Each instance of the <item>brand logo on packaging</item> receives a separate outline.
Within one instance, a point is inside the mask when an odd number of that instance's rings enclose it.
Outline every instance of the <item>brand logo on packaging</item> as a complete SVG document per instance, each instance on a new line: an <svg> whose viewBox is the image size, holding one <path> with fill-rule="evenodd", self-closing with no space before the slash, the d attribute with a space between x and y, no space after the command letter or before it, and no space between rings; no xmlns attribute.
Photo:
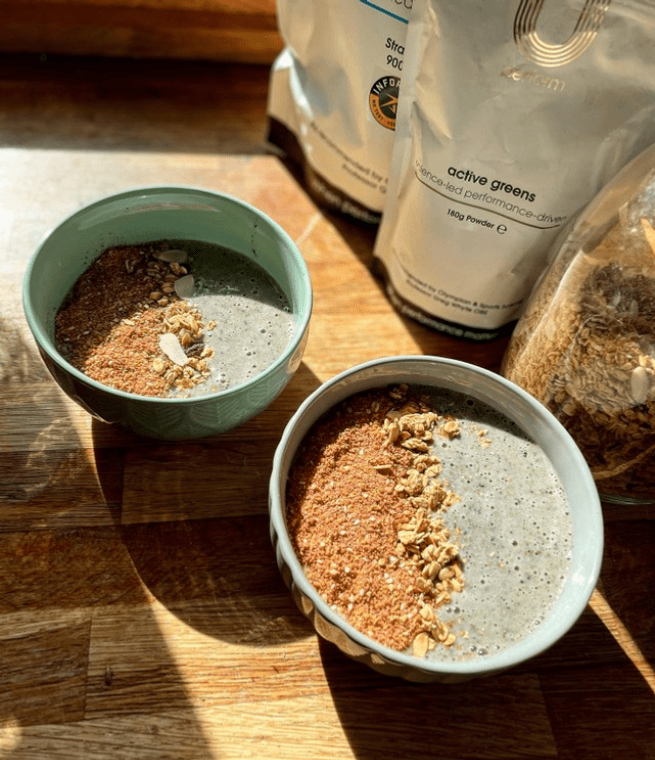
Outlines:
<svg viewBox="0 0 655 760"><path fill-rule="evenodd" d="M581 56L593 42L603 21L606 12L612 0L586 0L570 37L563 44L551 44L542 39L536 29L539 17L546 0L520 0L514 22L514 37L517 48L526 60L544 67L554 67L566 65Z"/></svg>
<svg viewBox="0 0 655 760"><path fill-rule="evenodd" d="M412 11L413 0L378 0L374 3L373 0L360 0L360 2L372 9L391 17L405 24L408 24L408 14Z"/></svg>
<svg viewBox="0 0 655 760"><path fill-rule="evenodd" d="M369 106L372 114L376 121L384 127L391 130L395 129L400 79L393 76L386 76L377 80L372 87L369 94Z"/></svg>

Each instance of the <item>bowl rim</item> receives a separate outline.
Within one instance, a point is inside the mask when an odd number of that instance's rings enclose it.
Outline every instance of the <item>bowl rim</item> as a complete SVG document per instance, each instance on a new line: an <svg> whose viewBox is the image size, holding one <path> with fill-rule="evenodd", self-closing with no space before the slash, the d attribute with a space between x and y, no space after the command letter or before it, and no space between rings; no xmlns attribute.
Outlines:
<svg viewBox="0 0 655 760"><path fill-rule="evenodd" d="M301 593L309 599L314 609L332 625L343 632L363 650L376 658L409 671L419 671L432 676L474 677L506 670L525 662L545 652L570 630L585 610L600 576L604 546L604 525L601 503L595 483L585 459L569 433L551 412L521 387L492 371L464 361L431 355L398 355L371 360L346 369L323 383L304 400L286 425L274 455L269 492L269 515L272 529L276 537L277 549L290 571L293 582ZM448 661L416 657L387 647L370 638L350 624L330 607L308 580L292 546L286 524L281 476L282 462L294 430L318 399L335 386L352 376L386 364L397 364L399 373L406 362L418 362L433 366L453 366L472 373L482 375L508 389L534 410L567 446L569 458L589 495L588 518L590 522L588 535L595 540L595 551L584 583L579 585L580 591L573 604L566 607L556 631L547 637L535 635L538 629L505 650L473 660L461 661ZM397 381L382 379L380 387ZM322 415L312 416L309 427ZM340 397L345 398L359 391L354 390ZM335 400L329 408L340 402ZM369 388L376 387L374 382Z"/></svg>
<svg viewBox="0 0 655 760"><path fill-rule="evenodd" d="M163 406L174 404L195 405L245 391L251 386L256 386L288 362L301 345L307 331L313 308L313 290L310 275L304 258L297 245L284 228L265 212L252 204L229 193L194 185L178 184L172 185L138 185L115 193L101 195L74 211L64 215L45 232L29 260L23 276L22 289L22 303L24 315L39 349L45 352L53 362L81 383L97 391L138 403L150 403ZM276 234L282 238L297 258L306 296L304 309L293 336L280 356L252 378L223 390L187 398L148 396L124 391L98 382L73 366L58 352L52 340L42 328L36 316L30 293L31 277L41 252L50 237L64 225L106 203L141 195L146 197L152 193L194 193L224 200L248 210L264 219Z"/></svg>

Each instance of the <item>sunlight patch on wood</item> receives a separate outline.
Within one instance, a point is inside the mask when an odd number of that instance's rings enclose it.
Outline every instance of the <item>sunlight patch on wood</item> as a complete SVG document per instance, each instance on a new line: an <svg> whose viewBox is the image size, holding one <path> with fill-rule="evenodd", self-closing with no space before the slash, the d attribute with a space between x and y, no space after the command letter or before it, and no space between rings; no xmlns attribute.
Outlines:
<svg viewBox="0 0 655 760"><path fill-rule="evenodd" d="M655 671L642 652L629 630L614 611L601 591L596 589L591 597L590 606L597 615L632 662L651 689L655 694Z"/></svg>

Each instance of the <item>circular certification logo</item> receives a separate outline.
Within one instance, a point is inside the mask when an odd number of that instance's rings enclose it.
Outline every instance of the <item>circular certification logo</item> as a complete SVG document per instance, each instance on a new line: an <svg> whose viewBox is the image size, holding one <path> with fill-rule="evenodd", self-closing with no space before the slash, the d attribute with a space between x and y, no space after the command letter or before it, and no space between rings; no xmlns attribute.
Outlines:
<svg viewBox="0 0 655 760"><path fill-rule="evenodd" d="M395 127L400 79L393 76L386 76L377 80L372 87L369 94L369 106L372 114L376 121L384 127L391 130L395 130Z"/></svg>

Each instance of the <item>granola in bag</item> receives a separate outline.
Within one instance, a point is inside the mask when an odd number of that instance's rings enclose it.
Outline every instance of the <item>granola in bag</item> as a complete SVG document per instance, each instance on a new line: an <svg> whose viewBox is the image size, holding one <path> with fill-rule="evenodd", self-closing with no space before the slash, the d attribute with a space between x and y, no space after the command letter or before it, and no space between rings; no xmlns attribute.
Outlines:
<svg viewBox="0 0 655 760"><path fill-rule="evenodd" d="M549 408L575 438L591 469L601 494L610 502L655 502L655 144L631 162L596 198L573 225L553 261L534 290L515 329L503 361L502 374L528 391Z"/></svg>

